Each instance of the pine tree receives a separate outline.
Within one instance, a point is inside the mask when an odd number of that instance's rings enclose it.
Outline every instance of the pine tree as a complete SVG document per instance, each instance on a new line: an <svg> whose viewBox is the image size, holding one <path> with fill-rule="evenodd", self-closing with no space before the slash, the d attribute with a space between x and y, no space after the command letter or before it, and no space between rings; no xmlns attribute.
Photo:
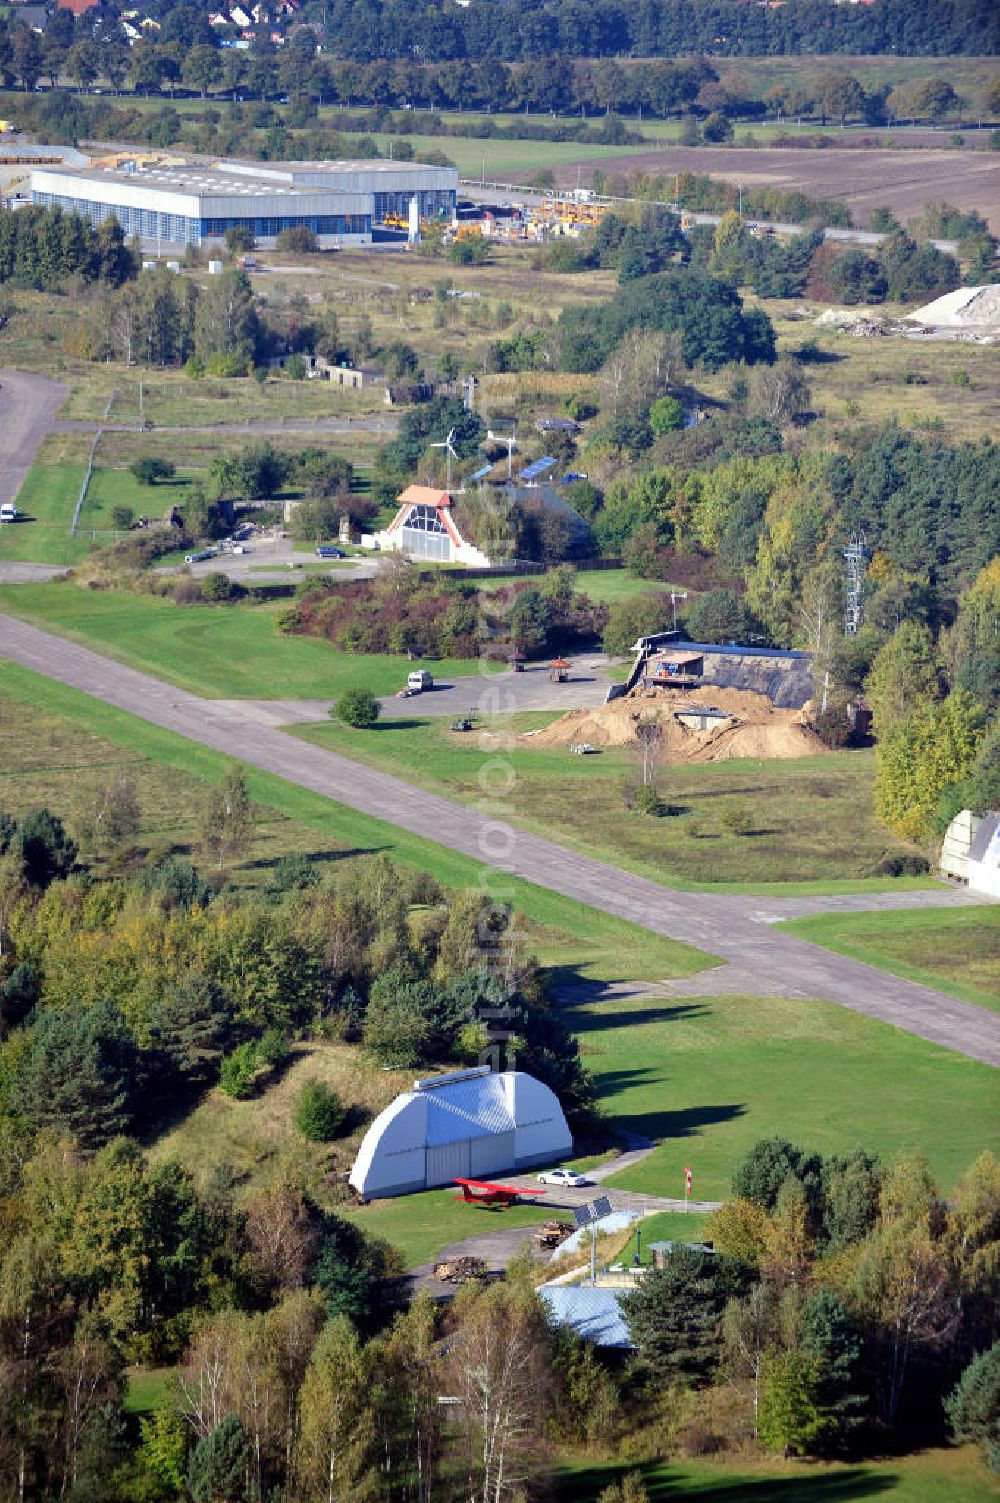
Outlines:
<svg viewBox="0 0 1000 1503"><path fill-rule="evenodd" d="M165 1068L170 1075L180 1075L190 1086L199 1086L211 1080L217 1072L231 1020L229 1010L220 988L207 977L198 973L191 973L166 991L157 1003L150 1021L151 1041L158 1051Z"/></svg>
<svg viewBox="0 0 1000 1503"><path fill-rule="evenodd" d="M84 1150L92 1151L116 1136L128 1132L132 1119L132 1078L134 1049L120 1013L110 1004L100 1003L77 1012L44 1010L35 1025L25 1057L12 1085L15 1103L24 1116L38 1127L50 1125L73 1136Z"/></svg>
<svg viewBox="0 0 1000 1503"><path fill-rule="evenodd" d="M975 1441L983 1446L990 1469L1000 1473L1000 1340L988 1350L978 1355L964 1371L957 1385L945 1402L945 1408L955 1439L959 1441Z"/></svg>
<svg viewBox="0 0 1000 1503"><path fill-rule="evenodd" d="M61 820L44 807L32 812L20 821L10 848L21 861L25 880L31 887L46 888L54 879L66 877L75 865L78 847L68 834Z"/></svg>
<svg viewBox="0 0 1000 1503"><path fill-rule="evenodd" d="M720 1350L720 1323L725 1301L725 1258L714 1258L694 1249L678 1246L665 1259L662 1267L652 1270L641 1283L622 1298L622 1309L638 1354L661 1373L673 1376L703 1376L716 1361Z"/></svg>
<svg viewBox="0 0 1000 1503"><path fill-rule="evenodd" d="M243 1424L236 1415L230 1415L198 1443L192 1456L188 1472L187 1485L194 1503L244 1503L249 1496L250 1446Z"/></svg>

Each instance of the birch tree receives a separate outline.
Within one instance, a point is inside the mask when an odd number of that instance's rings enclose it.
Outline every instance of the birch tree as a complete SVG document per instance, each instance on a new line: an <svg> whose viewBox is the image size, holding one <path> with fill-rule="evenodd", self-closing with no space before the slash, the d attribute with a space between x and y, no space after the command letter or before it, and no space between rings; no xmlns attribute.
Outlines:
<svg viewBox="0 0 1000 1503"><path fill-rule="evenodd" d="M301 1394L301 1428L295 1451L296 1496L303 1503L362 1503L377 1496L377 1474L373 1463L374 1415L371 1399L373 1374L369 1360L349 1319L341 1316L330 1321L320 1336L306 1372Z"/></svg>
<svg viewBox="0 0 1000 1503"><path fill-rule="evenodd" d="M549 1335L541 1304L533 1292L496 1285L468 1296L459 1308L459 1323L450 1355L454 1394L460 1401L467 1429L469 1478L467 1494L471 1503L501 1503L515 1496L537 1469L539 1438L543 1432L549 1364Z"/></svg>

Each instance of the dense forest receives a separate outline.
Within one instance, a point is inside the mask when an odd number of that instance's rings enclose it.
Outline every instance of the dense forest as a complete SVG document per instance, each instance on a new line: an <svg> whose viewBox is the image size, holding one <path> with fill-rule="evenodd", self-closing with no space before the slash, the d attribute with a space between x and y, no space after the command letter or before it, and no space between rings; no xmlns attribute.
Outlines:
<svg viewBox="0 0 1000 1503"><path fill-rule="evenodd" d="M826 0L791 0L779 7L741 4L738 0L651 0L639 7L574 0L540 5L534 0L506 0L504 26L497 26L495 11L478 4L443 11L431 5L406 6L398 0L368 0L362 5L342 0L320 6L313 0L303 7L302 18L320 26L323 46L332 56L362 63L417 58L427 62L479 58L510 62L579 57L681 58L706 53L722 56L895 55L995 55L1000 49L1000 21L990 0L874 0L871 5L833 6ZM212 39L207 10L183 1L154 0L149 12L161 20L163 41L191 47ZM55 33L72 21L58 21Z"/></svg>

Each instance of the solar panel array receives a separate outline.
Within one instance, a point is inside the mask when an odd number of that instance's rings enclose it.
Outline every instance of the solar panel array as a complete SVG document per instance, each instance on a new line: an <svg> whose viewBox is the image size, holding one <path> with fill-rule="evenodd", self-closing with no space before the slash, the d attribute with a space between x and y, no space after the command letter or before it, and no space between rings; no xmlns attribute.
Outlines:
<svg viewBox="0 0 1000 1503"><path fill-rule="evenodd" d="M549 456L544 456L530 464L522 471L519 478L523 482L529 482L536 479L556 464L558 460Z"/></svg>

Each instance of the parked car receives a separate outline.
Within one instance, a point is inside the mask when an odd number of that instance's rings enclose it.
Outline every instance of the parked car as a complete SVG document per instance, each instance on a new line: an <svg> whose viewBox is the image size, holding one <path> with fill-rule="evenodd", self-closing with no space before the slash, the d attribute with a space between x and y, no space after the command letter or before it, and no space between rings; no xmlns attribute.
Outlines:
<svg viewBox="0 0 1000 1503"><path fill-rule="evenodd" d="M13 522L17 520L18 513L16 506L12 503L5 503L0 506L0 523Z"/></svg>
<svg viewBox="0 0 1000 1503"><path fill-rule="evenodd" d="M559 1168L538 1174L538 1181L543 1184L567 1187L582 1187L587 1185L591 1182L580 1173L567 1168Z"/></svg>
<svg viewBox="0 0 1000 1503"><path fill-rule="evenodd" d="M343 559L345 556L343 550L333 545L317 545L315 552L317 558L324 559Z"/></svg>
<svg viewBox="0 0 1000 1503"><path fill-rule="evenodd" d="M433 687L433 679L431 674L426 670L421 669L408 672L407 687L418 692L429 689Z"/></svg>

